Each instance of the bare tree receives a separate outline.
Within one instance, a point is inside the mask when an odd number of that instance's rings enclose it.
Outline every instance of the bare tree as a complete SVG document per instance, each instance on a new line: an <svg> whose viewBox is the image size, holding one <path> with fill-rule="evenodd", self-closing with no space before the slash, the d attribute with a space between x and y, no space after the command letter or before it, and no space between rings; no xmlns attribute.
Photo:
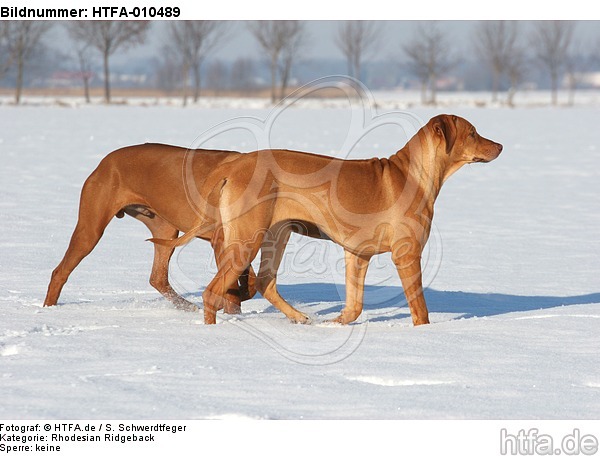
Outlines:
<svg viewBox="0 0 600 456"><path fill-rule="evenodd" d="M169 57L174 55L180 69L181 83L181 87L183 102L183 106L187 106L188 92L188 83L190 70L193 63L193 52L190 44L191 40L191 28L187 25L188 21L174 22L170 23L169 34L169 39L165 47L163 54Z"/></svg>
<svg viewBox="0 0 600 456"><path fill-rule="evenodd" d="M218 44L220 34L219 29L223 27L223 23L215 21L182 21L170 23L169 38L168 52L173 52L177 57L180 63L181 71L183 104L187 106L188 88L190 71L193 73L194 85L194 101L197 101L200 95L201 81L201 66L208 53Z"/></svg>
<svg viewBox="0 0 600 456"><path fill-rule="evenodd" d="M79 68L80 76L82 80L84 91L84 96L86 103L90 103L90 98L89 83L92 76L90 58L90 44L86 42L78 40L77 29L77 21L68 22L64 25L71 38L77 41L75 51Z"/></svg>
<svg viewBox="0 0 600 456"><path fill-rule="evenodd" d="M423 104L436 104L437 83L438 79L451 69L455 65L456 61L451 55L449 46L450 40L442 30L440 30L436 22L426 22L418 25L412 39L403 46L403 50L408 60L409 69L419 80L421 84L421 95ZM427 98L428 89L431 97Z"/></svg>
<svg viewBox="0 0 600 456"><path fill-rule="evenodd" d="M591 70L595 62L596 58L594 49L592 43L585 43L580 40L577 40L572 43L567 56L565 64L565 77L568 90L568 105L572 107L575 103L575 93L585 78L586 73Z"/></svg>
<svg viewBox="0 0 600 456"><path fill-rule="evenodd" d="M19 104L21 99L25 69L35 55L35 53L40 51L41 39L46 32L50 29L52 23L45 21L8 21L3 24L3 33L5 40L6 51L8 56L5 64L7 68L12 65L16 66L15 103Z"/></svg>
<svg viewBox="0 0 600 456"><path fill-rule="evenodd" d="M280 82L280 99L284 98L291 74L292 65L298 54L301 50L306 41L306 37L304 29L304 23L296 21L290 21L291 23L288 28L288 38L283 47L279 66Z"/></svg>
<svg viewBox="0 0 600 456"><path fill-rule="evenodd" d="M116 20L112 21L77 21L70 23L69 32L74 39L78 41L80 46L86 45L97 50L102 54L104 74L104 82L105 102L109 104L111 99L110 84L110 70L109 61L111 56L119 50L124 50L143 43L150 25L150 21L125 21Z"/></svg>
<svg viewBox="0 0 600 456"><path fill-rule="evenodd" d="M505 70L508 76L510 84L507 95L507 102L508 106L513 107L514 105L514 97L518 87L525 75L526 61L526 55L524 49L517 45L513 49L507 56L505 63Z"/></svg>
<svg viewBox="0 0 600 456"><path fill-rule="evenodd" d="M190 70L192 74L194 86L193 96L194 102L197 102L200 96L201 84L201 67L206 57L220 44L229 37L228 26L226 22L220 21L203 21L179 21L170 23L169 36L169 49L178 55L182 71L182 84L184 104L187 105L187 88Z"/></svg>
<svg viewBox="0 0 600 456"><path fill-rule="evenodd" d="M575 27L575 23L568 21L543 21L535 24L531 39L536 59L541 67L548 72L550 79L553 105L557 104L558 83L567 62L569 50L572 40Z"/></svg>
<svg viewBox="0 0 600 456"><path fill-rule="evenodd" d="M411 43L417 46L417 49L407 49L405 46L404 53L408 56L408 61L404 63L408 68L409 72L419 80L421 96L421 104L428 104L428 84L429 80L428 67L425 55L419 52L421 45L417 43Z"/></svg>
<svg viewBox="0 0 600 456"><path fill-rule="evenodd" d="M305 23L298 21L288 20L286 21L255 21L249 25L249 29L263 50L268 54L270 62L271 84L271 100L274 104L277 100L277 74L279 70L281 80L279 96L283 97L289 78L293 62L305 39Z"/></svg>
<svg viewBox="0 0 600 456"><path fill-rule="evenodd" d="M91 70L91 67L89 55L89 50L88 46L78 46L76 50L77 57L79 66L79 70L80 76L82 80L84 91L84 96L86 103L90 104L90 93L89 84L93 74Z"/></svg>
<svg viewBox="0 0 600 456"><path fill-rule="evenodd" d="M360 80L361 76L361 68L363 60L372 56L378 49L384 28L381 24L375 21L346 21L340 24L335 37L335 42L337 46L344 55L347 61L348 70L348 74L353 77Z"/></svg>
<svg viewBox="0 0 600 456"><path fill-rule="evenodd" d="M480 21L475 31L475 37L476 49L482 58L488 62L492 73L492 101L496 103L501 76L507 71L507 64L518 44L518 26L516 21L503 21Z"/></svg>

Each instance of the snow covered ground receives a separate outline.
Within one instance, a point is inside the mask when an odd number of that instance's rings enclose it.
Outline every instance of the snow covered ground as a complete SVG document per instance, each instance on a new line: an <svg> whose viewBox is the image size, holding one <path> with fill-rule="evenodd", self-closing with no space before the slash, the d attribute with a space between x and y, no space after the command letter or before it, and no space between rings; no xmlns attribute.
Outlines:
<svg viewBox="0 0 600 456"><path fill-rule="evenodd" d="M220 316L216 326L203 326L202 314L178 312L147 283L153 255L145 227L131 218L115 219L92 254L77 268L62 292L59 307L41 308L50 273L63 256L76 220L81 184L105 154L118 147L148 141L184 145L197 144L199 135L212 126L242 116L269 117L269 110L222 107L184 109L173 106L81 106L73 108L54 106L0 107L0 417L40 419L194 418L229 417L304 419L327 418L516 418L598 418L600 414L600 189L598 106L585 103L574 108L523 107L515 109L444 106L443 110L466 117L485 136L504 144L504 151L495 163L467 166L447 182L436 205L435 227L425 264L426 296L433 324L414 328L389 256L374 258L368 275L365 311L357 323L346 327L323 323L340 311L344 295L341 249L328 242L293 238L281 269L280 292L315 321L311 326L292 325L260 296L244 304L244 314L235 318ZM274 120L268 136L274 146L331 154L344 150L352 118L344 106L322 108L316 103L310 108L286 110ZM209 245L197 240L174 255L171 270L172 284L190 299L201 304L200 292L215 272ZM391 123L372 131L348 154L350 158L392 155L411 135ZM257 142L245 132L225 129L209 145L251 151ZM410 113L424 122L441 110L415 107Z"/></svg>

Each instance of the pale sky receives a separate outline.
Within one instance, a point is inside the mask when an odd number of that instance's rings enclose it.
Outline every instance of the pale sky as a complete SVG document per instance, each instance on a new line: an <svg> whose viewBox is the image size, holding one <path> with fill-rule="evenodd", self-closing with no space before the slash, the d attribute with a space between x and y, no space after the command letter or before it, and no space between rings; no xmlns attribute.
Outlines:
<svg viewBox="0 0 600 456"><path fill-rule="evenodd" d="M340 21L323 20L319 21L308 21L307 27L309 40L304 53L305 58L344 58L334 43L334 37ZM232 21L232 27L231 37L217 52L219 57L225 60L234 60L239 57L256 57L260 55L258 47L254 39L248 31L244 21ZM402 43L411 39L418 21L378 21L384 29L384 39L376 58L383 59L389 56L399 55ZM441 28L446 30L460 52L470 52L474 49L472 36L473 30L478 21L439 21ZM584 41L598 43L600 39L600 21L578 21L576 28L576 35ZM147 46L151 49L160 49L166 27L166 23L156 24L162 27L164 33L160 33L157 27L153 36ZM521 21L526 35L531 26L531 21Z"/></svg>
<svg viewBox="0 0 600 456"><path fill-rule="evenodd" d="M308 59L313 58L327 58L344 59L333 39L341 21L323 20L311 20L307 22L308 40L303 56ZM249 32L244 21L231 21L231 36L210 58L218 57L223 60L234 60L239 57L257 58L260 54L257 44ZM384 38L374 59L384 59L397 56L401 53L401 44L411 39L418 21L378 21L384 29ZM445 30L456 45L456 49L468 59L470 52L474 52L473 41L473 30L478 21L439 21L441 28ZM157 55L160 51L165 38L168 21L157 21L153 26L152 32L145 45L114 56L115 62L125 61L132 57L146 57ZM600 44L600 21L578 21L576 28L576 35L585 45ZM52 41L55 45L67 42L64 32L58 26L53 33ZM521 21L526 35L531 27L531 21Z"/></svg>

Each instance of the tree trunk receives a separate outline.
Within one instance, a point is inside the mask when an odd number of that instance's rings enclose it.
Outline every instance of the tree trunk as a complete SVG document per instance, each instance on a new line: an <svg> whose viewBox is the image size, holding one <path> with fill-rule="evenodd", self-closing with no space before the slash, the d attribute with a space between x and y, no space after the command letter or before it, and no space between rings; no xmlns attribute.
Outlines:
<svg viewBox="0 0 600 456"><path fill-rule="evenodd" d="M271 101L273 104L277 101L276 88L276 80L277 60L277 56L273 55L271 59Z"/></svg>
<svg viewBox="0 0 600 456"><path fill-rule="evenodd" d="M495 103L497 102L499 86L499 82L500 70L496 68L493 69L492 78L492 102Z"/></svg>
<svg viewBox="0 0 600 456"><path fill-rule="evenodd" d="M279 100L283 100L285 97L286 90L287 86L287 82L282 80L281 83L279 93Z"/></svg>
<svg viewBox="0 0 600 456"><path fill-rule="evenodd" d="M285 97L286 92L288 75L287 74L287 69L283 69L285 70L281 76L280 87L279 96L279 100L283 100Z"/></svg>
<svg viewBox="0 0 600 456"><path fill-rule="evenodd" d="M111 101L110 86L110 78L109 61L109 57L108 52L104 52L103 58L104 70L104 75L105 103L109 105Z"/></svg>
<svg viewBox="0 0 600 456"><path fill-rule="evenodd" d="M436 101L437 89L436 84L437 78L435 74L433 74L430 79L430 86L431 94L430 103L432 106L436 106L437 100Z"/></svg>
<svg viewBox="0 0 600 456"><path fill-rule="evenodd" d="M83 79L84 89L84 93L85 101L88 105L91 101L90 99L89 82L89 76L84 74Z"/></svg>
<svg viewBox="0 0 600 456"><path fill-rule="evenodd" d="M201 83L200 63L197 63L193 65L194 87L194 103L197 103L200 97Z"/></svg>
<svg viewBox="0 0 600 456"><path fill-rule="evenodd" d="M510 83L510 87L507 94L507 103L511 108L514 107L514 97L517 89L519 78L517 70L511 69L509 73Z"/></svg>
<svg viewBox="0 0 600 456"><path fill-rule="evenodd" d="M291 61L287 59L284 62L283 70L281 74L280 89L280 100L284 99L286 95L286 91L289 80L289 78L291 71Z"/></svg>
<svg viewBox="0 0 600 456"><path fill-rule="evenodd" d="M422 80L421 83L421 104L423 105L427 104L427 82L424 80Z"/></svg>
<svg viewBox="0 0 600 456"><path fill-rule="evenodd" d="M361 81L361 67L359 59L355 58L354 63L354 76L357 80Z"/></svg>
<svg viewBox="0 0 600 456"><path fill-rule="evenodd" d="M568 96L568 105L570 106L574 106L575 101L576 81L575 75L572 73L568 75L568 85L569 89Z"/></svg>
<svg viewBox="0 0 600 456"><path fill-rule="evenodd" d="M24 64L23 57L19 54L17 65L17 73L15 91L15 103L20 105L21 96L22 92L23 80Z"/></svg>
<svg viewBox="0 0 600 456"><path fill-rule="evenodd" d="M510 108L514 107L514 97L516 90L515 83L511 79L511 84L507 94L507 103Z"/></svg>
<svg viewBox="0 0 600 456"><path fill-rule="evenodd" d="M83 49L78 50L78 54L80 69L83 84L85 101L88 105L90 103L89 82L90 78L89 69L85 59L85 50Z"/></svg>
<svg viewBox="0 0 600 456"><path fill-rule="evenodd" d="M551 95L552 105L555 106L557 105L557 89L558 91L557 83L558 77L556 73L552 71L551 76Z"/></svg>
<svg viewBox="0 0 600 456"><path fill-rule="evenodd" d="M187 89L188 84L187 83L189 75L189 65L185 64L182 67L182 96L183 98L182 103L183 107L187 106L187 100L188 96Z"/></svg>

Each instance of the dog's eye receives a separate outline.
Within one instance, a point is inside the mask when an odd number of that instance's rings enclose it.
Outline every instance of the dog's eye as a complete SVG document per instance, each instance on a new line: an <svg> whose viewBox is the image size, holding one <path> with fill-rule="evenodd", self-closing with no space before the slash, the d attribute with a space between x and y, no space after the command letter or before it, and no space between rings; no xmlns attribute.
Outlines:
<svg viewBox="0 0 600 456"><path fill-rule="evenodd" d="M475 137L476 135L476 131L473 127L473 129L471 129L470 134L471 137Z"/></svg>

